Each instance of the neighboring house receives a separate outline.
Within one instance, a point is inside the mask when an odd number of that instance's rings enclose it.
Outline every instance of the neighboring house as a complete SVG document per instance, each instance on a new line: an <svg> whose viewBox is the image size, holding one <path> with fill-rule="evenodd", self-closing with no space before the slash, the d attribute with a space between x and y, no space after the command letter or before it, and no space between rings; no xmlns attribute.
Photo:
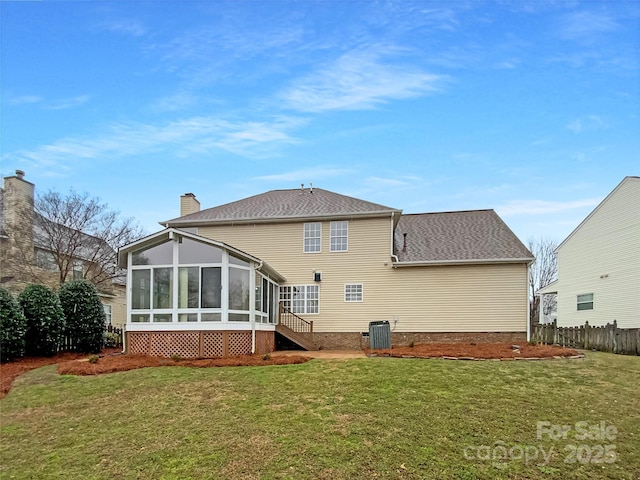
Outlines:
<svg viewBox="0 0 640 480"><path fill-rule="evenodd" d="M48 246L47 236L54 226L58 230L65 227L51 222L34 212L34 202L35 184L24 180L25 173L17 169L15 176L4 177L3 187L0 191L0 286L18 294L28 283L42 283L56 289L60 283L59 267L55 264L55 256ZM105 310L107 323L122 327L126 320L126 292L123 278L119 281L113 281L109 278L98 286L98 291ZM96 267L86 247L69 261L70 270L68 278L92 278L93 272L103 270ZM101 240L74 230L73 235L79 235L83 245L95 244ZM99 250L110 249L102 241ZM115 252L111 250L111 255L115 261Z"/></svg>
<svg viewBox="0 0 640 480"><path fill-rule="evenodd" d="M587 321L593 326L603 326L616 320L618 328L640 328L640 177L628 176L597 206L557 248L558 280L539 290L539 295L557 294L557 322L559 326L581 326Z"/></svg>
<svg viewBox="0 0 640 480"><path fill-rule="evenodd" d="M370 321L389 320L394 344L424 341L525 341L528 334L528 267L534 257L493 210L403 215L400 210L316 188L272 191L202 211L193 193L181 196L181 216L161 223L168 228L139 243L132 244L120 250L120 266L129 268L129 332L147 332L139 351L151 351L155 340L158 351L169 351L173 336L185 331L196 332L188 340L182 335L175 342L201 342L212 331L232 332L255 331L254 324L274 338L274 331L308 348L358 348ZM281 324L272 326L260 320L276 314L274 300L269 289L269 311L265 310L265 279L279 294ZM143 263L133 261L149 248L167 249L164 258ZM212 307L203 308L205 290L222 292ZM286 328L297 324L312 343L307 345ZM200 251L184 265L179 249ZM156 301L153 285L157 281L166 301ZM236 257L245 262L242 281L238 279ZM188 289L192 289L192 310L184 306ZM233 277L242 285L241 293L231 291ZM217 268L213 282L204 277L209 268ZM243 288L255 284L256 297ZM242 296L234 308L232 294ZM210 255L208 248L223 252ZM262 351L253 343L253 351Z"/></svg>

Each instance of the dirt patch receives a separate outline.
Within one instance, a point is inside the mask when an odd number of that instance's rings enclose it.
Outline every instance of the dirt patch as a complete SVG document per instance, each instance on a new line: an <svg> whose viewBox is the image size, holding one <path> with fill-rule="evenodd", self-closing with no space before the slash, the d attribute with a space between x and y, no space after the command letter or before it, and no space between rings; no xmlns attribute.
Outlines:
<svg viewBox="0 0 640 480"><path fill-rule="evenodd" d="M394 347L390 349L365 350L368 355L400 357L431 358L487 359L528 359L539 358L572 357L581 355L577 350L563 347L546 345L534 345L524 344L518 349L512 348L512 344L498 343L428 343L426 344L417 344L412 347Z"/></svg>
<svg viewBox="0 0 640 480"><path fill-rule="evenodd" d="M93 375L131 370L146 367L169 366L212 367L276 365L297 364L304 363L312 358L303 356L271 357L265 360L262 355L247 355L225 358L190 360L192 359L183 359L176 361L171 359L141 355L120 355L120 349L106 349L101 352L98 362L94 364L88 362L89 354L65 352L51 357L29 357L6 363L0 364L0 400L8 394L15 379L22 374L34 369L48 365L57 364L57 370L59 374Z"/></svg>

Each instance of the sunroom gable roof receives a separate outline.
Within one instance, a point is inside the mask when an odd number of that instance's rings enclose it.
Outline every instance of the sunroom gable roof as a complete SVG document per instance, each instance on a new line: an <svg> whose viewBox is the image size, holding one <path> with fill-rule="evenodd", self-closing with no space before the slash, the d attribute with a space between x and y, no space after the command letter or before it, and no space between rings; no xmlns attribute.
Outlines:
<svg viewBox="0 0 640 480"><path fill-rule="evenodd" d="M285 281L285 278L265 262L258 258L223 242L218 241L185 231L174 228L168 228L147 236L122 247L118 251L118 267L123 268L128 268L128 253L143 249L146 249L178 237L183 237L223 249L246 261L256 263L259 265L258 269L263 271L275 280L279 282Z"/></svg>

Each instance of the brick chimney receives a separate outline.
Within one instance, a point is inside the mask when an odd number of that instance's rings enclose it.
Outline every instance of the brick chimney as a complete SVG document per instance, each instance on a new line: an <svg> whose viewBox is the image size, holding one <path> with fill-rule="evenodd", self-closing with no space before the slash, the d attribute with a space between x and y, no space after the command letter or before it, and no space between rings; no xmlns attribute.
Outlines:
<svg viewBox="0 0 640 480"><path fill-rule="evenodd" d="M19 250L27 261L31 260L35 253L33 240L34 232L34 197L35 185L23 179L26 174L21 170L16 170L14 176L5 177L2 194L3 206L3 229L9 237L9 249L15 255Z"/></svg>
<svg viewBox="0 0 640 480"><path fill-rule="evenodd" d="M200 211L200 202L196 198L196 196L192 193L186 193L180 197L180 216L183 216Z"/></svg>

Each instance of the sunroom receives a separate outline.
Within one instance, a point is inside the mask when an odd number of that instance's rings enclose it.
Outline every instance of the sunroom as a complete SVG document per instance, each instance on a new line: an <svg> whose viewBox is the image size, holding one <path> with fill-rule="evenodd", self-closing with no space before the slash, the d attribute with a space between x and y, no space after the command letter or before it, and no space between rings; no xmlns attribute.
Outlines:
<svg viewBox="0 0 640 480"><path fill-rule="evenodd" d="M272 352L275 346L274 332L278 319L279 283L285 279L261 260L226 244L185 231L169 228L122 247L119 251L119 267L127 269L127 318L124 342L125 352L164 356L178 356L186 358L201 358Z"/></svg>

